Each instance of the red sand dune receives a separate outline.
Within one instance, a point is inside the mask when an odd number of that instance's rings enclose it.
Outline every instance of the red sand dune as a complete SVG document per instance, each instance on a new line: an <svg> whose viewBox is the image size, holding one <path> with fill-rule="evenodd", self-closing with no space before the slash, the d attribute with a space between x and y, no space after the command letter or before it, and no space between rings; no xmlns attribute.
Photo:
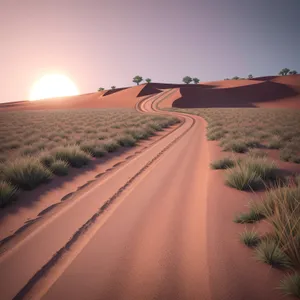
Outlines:
<svg viewBox="0 0 300 300"><path fill-rule="evenodd" d="M35 101L24 101L0 104L0 111L15 110L31 110L54 109L87 108L104 108L129 107L133 108L137 102L142 97L158 93L162 90L173 88L177 90L162 105L162 107L198 108L217 107L279 107L300 108L300 75L291 75L287 76L271 76L255 78L251 80L226 80L210 82L206 82L195 85L159 83L142 84L142 85L81 95L71 97L57 98Z"/></svg>

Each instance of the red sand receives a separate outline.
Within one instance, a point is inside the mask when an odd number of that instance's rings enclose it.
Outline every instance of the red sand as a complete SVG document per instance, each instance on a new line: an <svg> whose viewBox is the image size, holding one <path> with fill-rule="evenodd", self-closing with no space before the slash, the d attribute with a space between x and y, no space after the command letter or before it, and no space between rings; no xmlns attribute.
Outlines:
<svg viewBox="0 0 300 300"><path fill-rule="evenodd" d="M300 75L291 75L287 76L272 76L256 78L249 80L227 80L210 82L206 82L199 84L166 84L156 83L144 84L137 86L93 93L71 97L59 98L35 101L24 101L0 104L0 111L17 110L65 109L76 108L98 108L135 107L136 103L143 97L159 93L162 90L173 88L179 89L176 93L164 103L162 107L198 108L205 107L275 107L300 108Z"/></svg>
<svg viewBox="0 0 300 300"><path fill-rule="evenodd" d="M200 117L171 113L185 119L182 126L120 167L111 171L108 176L96 181L60 206L52 214L43 216L31 230L24 232L24 237L16 246L0 255L0 287L2 300L10 299L17 295L21 298L25 295L25 299L157 299L188 300L192 299L223 300L250 300L281 299L280 292L275 289L284 274L252 259L253 252L238 242L238 234L243 230L243 226L233 223L232 219L235 213L245 210L250 194L232 189L224 185L222 170L209 170L209 162L223 155L216 143L206 141L205 122ZM196 85L179 85L157 84L143 85L117 91L107 96L100 93L71 97L67 100L48 100L38 103L19 105L22 109L62 108L99 107L133 107L141 99L146 99L141 107L144 111L152 111L152 101L163 99L164 93L157 99L156 94L161 90L175 88L174 92L162 104L192 107L258 107L268 105L272 107L285 107L288 102L291 108L299 105L299 95L296 90L300 76L291 76L258 82L254 80L241 82L219 82ZM97 219L93 219L97 210L109 199L116 199ZM51 261L51 257L60 249L65 249L60 260ZM37 273L47 262L49 268L47 273ZM86 231L83 226L88 220L93 220ZM26 285L33 277L33 285ZM156 95L152 98L142 98L148 95ZM13 103L13 110L19 106ZM67 244L71 238L72 244Z"/></svg>

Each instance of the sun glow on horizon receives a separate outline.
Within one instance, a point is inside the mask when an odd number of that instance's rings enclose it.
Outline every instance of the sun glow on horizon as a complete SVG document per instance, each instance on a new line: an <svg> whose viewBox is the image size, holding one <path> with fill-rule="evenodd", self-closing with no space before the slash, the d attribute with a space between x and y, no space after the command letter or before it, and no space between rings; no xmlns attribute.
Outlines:
<svg viewBox="0 0 300 300"><path fill-rule="evenodd" d="M37 81L34 84L31 90L29 98L30 101L38 100L42 99L58 97L71 96L78 95L79 91L75 84L73 83L71 79L64 75L56 74L49 74L43 76Z"/></svg>

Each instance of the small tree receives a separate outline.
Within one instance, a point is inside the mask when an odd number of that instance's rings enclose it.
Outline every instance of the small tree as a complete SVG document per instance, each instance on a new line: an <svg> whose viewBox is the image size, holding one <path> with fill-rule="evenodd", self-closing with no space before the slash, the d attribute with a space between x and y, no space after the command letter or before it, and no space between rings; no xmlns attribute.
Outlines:
<svg viewBox="0 0 300 300"><path fill-rule="evenodd" d="M111 86L112 91L113 90L116 89L116 86Z"/></svg>
<svg viewBox="0 0 300 300"><path fill-rule="evenodd" d="M229 78L225 78L224 80L231 80Z"/></svg>
<svg viewBox="0 0 300 300"><path fill-rule="evenodd" d="M187 84L191 83L193 80L190 76L186 76L183 78L183 82Z"/></svg>
<svg viewBox="0 0 300 300"><path fill-rule="evenodd" d="M98 89L98 92L103 91L105 89L101 87Z"/></svg>
<svg viewBox="0 0 300 300"><path fill-rule="evenodd" d="M140 76L138 75L133 78L133 82L135 82L138 86L139 84L139 83L144 79Z"/></svg>
<svg viewBox="0 0 300 300"><path fill-rule="evenodd" d="M250 73L248 76L248 79L252 79L253 77L252 73L251 75Z"/></svg>
<svg viewBox="0 0 300 300"><path fill-rule="evenodd" d="M289 72L289 75L294 75L298 74L296 70L293 70Z"/></svg>
<svg viewBox="0 0 300 300"><path fill-rule="evenodd" d="M283 68L278 74L282 76L284 76L288 75L288 74L290 71L291 70L287 68Z"/></svg>
<svg viewBox="0 0 300 300"><path fill-rule="evenodd" d="M194 78L192 79L194 83L194 84L198 84L200 80L198 78Z"/></svg>
<svg viewBox="0 0 300 300"><path fill-rule="evenodd" d="M236 80L241 79L237 76L236 76L231 79Z"/></svg>
<svg viewBox="0 0 300 300"><path fill-rule="evenodd" d="M146 82L149 83L152 81L150 78L145 79Z"/></svg>

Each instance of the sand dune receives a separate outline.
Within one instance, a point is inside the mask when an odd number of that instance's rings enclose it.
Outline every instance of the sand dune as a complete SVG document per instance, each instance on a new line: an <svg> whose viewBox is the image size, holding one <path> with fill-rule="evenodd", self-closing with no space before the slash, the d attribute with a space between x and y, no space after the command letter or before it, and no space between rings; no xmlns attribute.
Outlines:
<svg viewBox="0 0 300 300"><path fill-rule="evenodd" d="M300 75L290 75L288 76L274 76L260 77L249 80L226 80L200 83L196 85L157 83L144 84L137 86L116 89L70 97L48 99L37 101L21 101L17 102L0 104L0 111L17 110L65 109L76 108L97 108L134 107L139 100L146 96L156 94L163 90L173 88L178 90L164 103L162 107L198 108L205 107L279 107L300 108Z"/></svg>

